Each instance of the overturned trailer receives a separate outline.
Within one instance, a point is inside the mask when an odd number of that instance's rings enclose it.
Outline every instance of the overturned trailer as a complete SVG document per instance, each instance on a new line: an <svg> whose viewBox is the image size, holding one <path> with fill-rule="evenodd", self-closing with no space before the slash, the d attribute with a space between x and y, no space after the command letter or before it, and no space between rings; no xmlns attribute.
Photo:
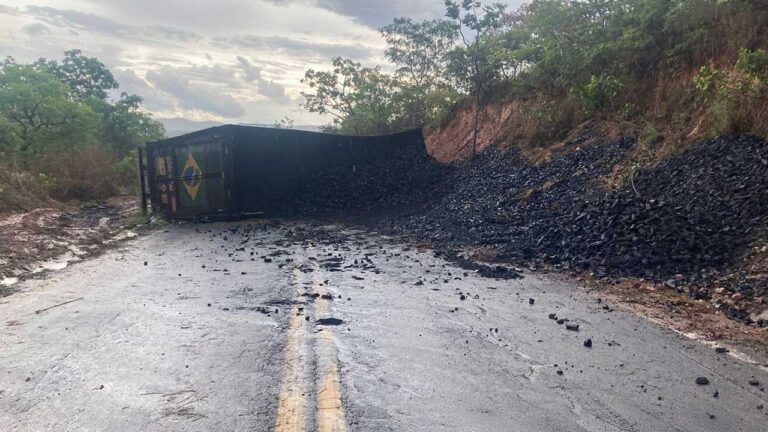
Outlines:
<svg viewBox="0 0 768 432"><path fill-rule="evenodd" d="M237 217L251 214L286 215L320 214L331 211L365 210L383 205L394 196L409 194L429 177L432 161L426 151L422 131L417 129L382 136L351 136L286 129L225 125L146 144L146 164L140 152L139 163L143 199L149 198L154 213L173 219L191 219Z"/></svg>

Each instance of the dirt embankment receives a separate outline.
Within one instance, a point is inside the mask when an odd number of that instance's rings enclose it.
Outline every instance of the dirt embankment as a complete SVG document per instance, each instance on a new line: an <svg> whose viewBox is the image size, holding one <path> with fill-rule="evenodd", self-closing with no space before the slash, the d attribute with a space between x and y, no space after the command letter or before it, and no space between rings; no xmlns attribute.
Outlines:
<svg viewBox="0 0 768 432"><path fill-rule="evenodd" d="M472 156L473 150L473 136L474 114L473 106L467 105L457 111L452 121L433 131L426 138L426 147L430 155L437 160L445 163L467 158ZM478 116L478 131L476 152L479 153L490 146L498 143L505 126L517 107L511 104L488 104Z"/></svg>

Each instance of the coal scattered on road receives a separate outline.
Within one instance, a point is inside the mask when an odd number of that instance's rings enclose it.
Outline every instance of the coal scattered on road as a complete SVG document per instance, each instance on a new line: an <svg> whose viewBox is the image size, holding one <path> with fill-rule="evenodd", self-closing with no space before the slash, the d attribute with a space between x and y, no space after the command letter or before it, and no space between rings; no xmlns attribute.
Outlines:
<svg viewBox="0 0 768 432"><path fill-rule="evenodd" d="M566 323L565 326L567 330L575 331L579 331L580 326L577 324Z"/></svg>
<svg viewBox="0 0 768 432"><path fill-rule="evenodd" d="M317 325L336 326L341 325L344 321L340 319L336 318L322 318L317 320Z"/></svg>
<svg viewBox="0 0 768 432"><path fill-rule="evenodd" d="M450 250L439 250L435 252L435 256L451 262L463 269L475 271L479 275L483 277L501 279L516 279L523 278L522 274L519 270L500 265L491 265L477 262L464 257L460 256L455 252Z"/></svg>
<svg viewBox="0 0 768 432"><path fill-rule="evenodd" d="M541 165L531 165L516 151L487 150L472 161L457 165L432 192L433 199L423 211L377 222L378 229L430 242L441 250L471 246L499 251L494 260L500 262L545 264L567 270L590 272L599 277L642 277L698 299L709 299L718 286L749 299L768 295L768 277L741 274L734 269L736 261L760 232L768 232L768 146L763 139L747 135L730 135L697 143L653 167L641 169L619 189L609 189L603 180L628 165L633 142L625 139L578 148L578 142L570 144L572 148ZM722 305L731 318L750 324L749 314L735 305Z"/></svg>

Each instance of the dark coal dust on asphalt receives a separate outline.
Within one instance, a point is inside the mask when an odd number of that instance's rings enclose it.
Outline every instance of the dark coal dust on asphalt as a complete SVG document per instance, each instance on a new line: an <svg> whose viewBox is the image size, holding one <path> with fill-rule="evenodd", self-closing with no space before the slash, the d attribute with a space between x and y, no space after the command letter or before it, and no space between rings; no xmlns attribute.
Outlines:
<svg viewBox="0 0 768 432"><path fill-rule="evenodd" d="M762 362L694 341L619 309L562 277L473 266L378 234L307 222L252 222L168 225L64 270L19 283L19 292L0 300L0 431L58 430L183 431L687 431L765 431L768 421L767 370Z"/></svg>

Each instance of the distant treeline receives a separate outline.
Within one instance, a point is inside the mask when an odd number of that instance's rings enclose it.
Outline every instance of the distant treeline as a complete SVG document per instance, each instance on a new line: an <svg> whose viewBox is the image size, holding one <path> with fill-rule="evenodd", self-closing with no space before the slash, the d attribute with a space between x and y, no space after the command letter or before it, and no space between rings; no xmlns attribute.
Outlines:
<svg viewBox="0 0 768 432"><path fill-rule="evenodd" d="M164 137L164 127L140 108L142 97L122 93L118 99L110 97L120 86L106 66L95 58L86 57L78 50L69 50L61 61L41 59L31 64L19 64L12 58L6 58L0 65L0 170L17 173L16 178L28 187L36 187L59 199L90 199L101 198L134 188L137 177L135 169L135 149L138 144Z"/></svg>
<svg viewBox="0 0 768 432"><path fill-rule="evenodd" d="M394 74L336 57L331 71L307 70L304 81L307 85L305 109L334 116L327 129L355 133L381 133L422 124L435 127L450 118L458 106L470 103L478 107L490 102L516 102L518 113L511 119L510 140L533 141L556 140L585 120L630 121L639 126L639 132L652 141L664 133L709 135L732 131L768 132L768 0L534 0L513 13L500 4L446 0L446 19L417 22L401 17L379 30L388 44L387 57L397 68Z"/></svg>

